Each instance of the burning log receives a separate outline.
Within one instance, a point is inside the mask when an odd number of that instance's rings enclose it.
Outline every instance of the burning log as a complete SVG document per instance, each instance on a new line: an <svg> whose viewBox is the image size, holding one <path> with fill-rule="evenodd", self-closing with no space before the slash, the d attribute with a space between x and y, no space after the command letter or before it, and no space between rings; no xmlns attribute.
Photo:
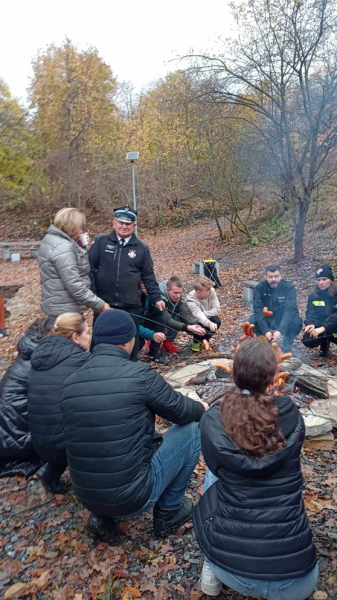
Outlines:
<svg viewBox="0 0 337 600"><path fill-rule="evenodd" d="M319 398L328 399L329 397L327 378L315 376L307 375L296 375L295 385L299 387L301 391L308 395L312 396L314 398Z"/></svg>

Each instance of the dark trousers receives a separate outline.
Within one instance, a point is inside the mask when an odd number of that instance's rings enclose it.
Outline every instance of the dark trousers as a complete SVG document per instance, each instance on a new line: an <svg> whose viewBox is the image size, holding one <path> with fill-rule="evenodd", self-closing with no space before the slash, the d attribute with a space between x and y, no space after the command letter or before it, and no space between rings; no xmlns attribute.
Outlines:
<svg viewBox="0 0 337 600"><path fill-rule="evenodd" d="M310 334L306 333L305 333L302 339L302 343L307 347L310 348L314 348L320 346L321 346L322 350L324 350L328 349L329 343L330 342L337 344L337 337L333 337L333 335L327 336L323 333L318 336L318 338L316 338L310 337Z"/></svg>
<svg viewBox="0 0 337 600"><path fill-rule="evenodd" d="M206 331L205 335L202 336L194 334L193 339L194 337L194 341L199 342L200 342L205 339L205 340L209 341L210 339L217 332L211 332L208 328L203 325L201 325ZM218 329L219 329L221 325L221 321L219 317L218 316L214 316L214 317L209 318L209 320L217 325Z"/></svg>
<svg viewBox="0 0 337 600"><path fill-rule="evenodd" d="M66 451L63 460L61 458L57 461L53 460L52 461L48 461L48 463L59 476L61 477L61 476L67 468L68 464L67 460Z"/></svg>
<svg viewBox="0 0 337 600"><path fill-rule="evenodd" d="M41 447L36 446L36 449L42 460L49 465L50 468L60 477L67 468L68 464L67 459L66 449L62 450L55 450L49 447Z"/></svg>
<svg viewBox="0 0 337 600"><path fill-rule="evenodd" d="M288 327L283 337L282 349L285 349L292 346L295 338L302 330L302 319L296 315L291 322ZM258 335L262 335L261 331L256 323L255 317L253 314L249 319L250 323L255 325L254 329L254 333ZM271 330L277 330L278 324L273 321L267 317L267 323Z"/></svg>
<svg viewBox="0 0 337 600"><path fill-rule="evenodd" d="M135 344L132 352L130 358L132 362L137 362L137 357L139 350L139 325L142 319L143 309L142 307L118 307L117 306L118 310L122 310L130 314L135 324L137 329L135 337ZM93 327L100 313L95 312L93 320ZM92 338L90 349L91 353L95 346L94 339Z"/></svg>
<svg viewBox="0 0 337 600"><path fill-rule="evenodd" d="M165 333L165 321L166 323L165 315L165 311L161 311L161 310L154 306L150 306L149 311L145 315L144 319L141 323L143 326L157 333L158 332ZM150 353L159 351L161 344L152 340L150 344ZM140 339L140 343L142 342ZM143 343L141 347L144 345Z"/></svg>

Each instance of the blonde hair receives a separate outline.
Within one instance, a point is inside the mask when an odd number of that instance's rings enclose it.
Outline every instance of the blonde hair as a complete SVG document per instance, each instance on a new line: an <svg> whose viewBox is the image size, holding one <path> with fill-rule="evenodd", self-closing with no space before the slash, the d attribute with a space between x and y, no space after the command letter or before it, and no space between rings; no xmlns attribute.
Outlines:
<svg viewBox="0 0 337 600"><path fill-rule="evenodd" d="M206 277L200 276L196 278L194 282L194 290L210 289L210 288L215 286L215 283Z"/></svg>
<svg viewBox="0 0 337 600"><path fill-rule="evenodd" d="M75 333L80 336L83 333L86 320L82 314L76 313L65 313L57 317L54 325L49 335L59 335L71 339L72 335Z"/></svg>
<svg viewBox="0 0 337 600"><path fill-rule="evenodd" d="M63 208L57 212L54 218L54 226L63 231L71 237L79 231L85 226L86 220L85 215L75 208Z"/></svg>

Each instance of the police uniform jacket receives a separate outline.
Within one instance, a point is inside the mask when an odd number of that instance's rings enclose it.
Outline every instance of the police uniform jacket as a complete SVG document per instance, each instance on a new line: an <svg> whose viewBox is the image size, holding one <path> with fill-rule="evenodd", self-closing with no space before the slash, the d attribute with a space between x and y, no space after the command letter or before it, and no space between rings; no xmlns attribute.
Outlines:
<svg viewBox="0 0 337 600"><path fill-rule="evenodd" d="M213 563L232 574L262 580L277 581L303 577L315 567L317 560L311 532L305 510L302 495L303 480L301 470L300 457L305 431L302 415L289 397L277 396L274 401L280 412L277 427L282 430L287 443L281 451L259 458L253 458L238 448L221 423L219 403L203 414L200 424L202 452L207 465L218 480L208 488L195 507L193 518L195 532L198 543L206 557Z"/></svg>
<svg viewBox="0 0 337 600"><path fill-rule="evenodd" d="M305 325L315 325L315 327L325 326L326 333L337 333L337 295L331 296L328 290L317 290L309 295L306 313Z"/></svg>
<svg viewBox="0 0 337 600"><path fill-rule="evenodd" d="M152 304L154 304L161 299L160 291L154 274L152 258L148 246L133 234L130 239L124 247L120 246L116 233L112 231L111 233L98 235L89 251L91 289L108 303L112 307L141 307L141 281L143 281L146 288Z"/></svg>
<svg viewBox="0 0 337 600"><path fill-rule="evenodd" d="M271 330L278 330L283 336L295 318L300 319L297 304L297 296L295 286L290 282L282 279L277 288L271 288L265 279L255 287L253 298L253 304L255 321L261 332L264 335ZM265 306L274 313L272 317L267 317L263 315L262 311Z"/></svg>

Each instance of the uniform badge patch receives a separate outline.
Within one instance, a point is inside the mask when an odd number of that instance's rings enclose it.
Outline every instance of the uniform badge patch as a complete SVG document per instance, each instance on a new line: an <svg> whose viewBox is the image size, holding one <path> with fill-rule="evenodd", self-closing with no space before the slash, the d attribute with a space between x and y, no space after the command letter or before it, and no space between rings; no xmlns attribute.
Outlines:
<svg viewBox="0 0 337 600"><path fill-rule="evenodd" d="M134 250L130 250L128 253L128 256L131 258L135 258L136 256L136 252Z"/></svg>

